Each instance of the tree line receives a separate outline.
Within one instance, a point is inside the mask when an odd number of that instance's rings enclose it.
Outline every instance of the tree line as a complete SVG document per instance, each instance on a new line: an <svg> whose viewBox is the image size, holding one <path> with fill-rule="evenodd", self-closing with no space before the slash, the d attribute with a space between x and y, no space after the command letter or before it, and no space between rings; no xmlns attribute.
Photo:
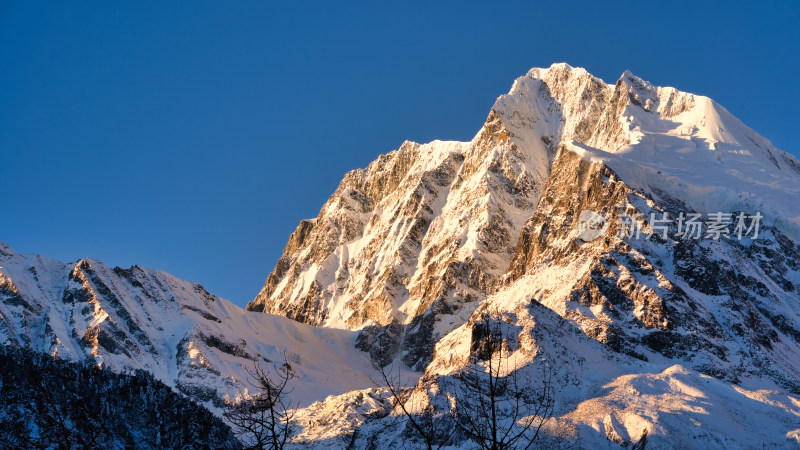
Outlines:
<svg viewBox="0 0 800 450"><path fill-rule="evenodd" d="M238 449L242 447L229 426L206 409L174 391L145 371L137 371L131 374L121 374L99 368L96 364L69 362L21 348L0 346L0 449L71 449L126 448Z"/></svg>

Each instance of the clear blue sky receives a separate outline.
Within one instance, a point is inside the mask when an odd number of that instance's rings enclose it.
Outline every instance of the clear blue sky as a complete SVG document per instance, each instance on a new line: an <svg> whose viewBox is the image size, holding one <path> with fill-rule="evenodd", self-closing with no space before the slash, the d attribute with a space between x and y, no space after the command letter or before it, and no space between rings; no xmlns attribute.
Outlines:
<svg viewBox="0 0 800 450"><path fill-rule="evenodd" d="M19 252L38 253L70 262L88 255L112 265L153 267L205 285L210 291L243 305L258 292L300 218L314 217L346 171L366 165L378 155L399 147L403 140L470 139L480 127L496 97L531 67L566 61L613 83L626 68L649 81L712 97L780 148L798 155L800 88L800 8L798 3L728 2L621 2L458 2L430 4L313 4L306 2L2 2L0 8L0 238Z"/></svg>

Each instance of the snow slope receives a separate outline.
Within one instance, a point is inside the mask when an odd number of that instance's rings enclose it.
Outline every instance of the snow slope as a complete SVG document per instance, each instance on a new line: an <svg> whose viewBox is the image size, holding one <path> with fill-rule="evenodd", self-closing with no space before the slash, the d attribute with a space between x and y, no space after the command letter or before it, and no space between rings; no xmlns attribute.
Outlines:
<svg viewBox="0 0 800 450"><path fill-rule="evenodd" d="M505 322L505 332L509 339L511 368L530 373L532 380L540 380L542 361L554 362L557 402L553 417L544 427L546 433L538 443L546 448L627 448L640 439L644 430L648 432L648 448L701 448L706 449L795 448L799 445L800 397L783 392L767 382L751 381L745 386L731 384L694 371L666 358L644 361L616 352L584 335L575 325L539 304L525 301L522 289L517 285L516 292L500 293L488 299L476 313L497 313ZM414 448L422 444L398 411L390 405L385 390L369 389L334 396L300 411L297 419L301 430L293 448ZM459 370L468 356L474 320L461 326L437 343L436 358L417 387L418 410L428 403L440 405L449 391L450 375ZM457 436L444 448L469 448L469 442Z"/></svg>

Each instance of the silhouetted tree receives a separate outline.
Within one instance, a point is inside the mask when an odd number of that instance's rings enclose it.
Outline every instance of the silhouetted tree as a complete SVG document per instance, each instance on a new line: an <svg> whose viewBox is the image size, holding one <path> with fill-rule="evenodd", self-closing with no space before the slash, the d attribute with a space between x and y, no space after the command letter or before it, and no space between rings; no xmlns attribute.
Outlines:
<svg viewBox="0 0 800 450"><path fill-rule="evenodd" d="M420 399L414 396L414 386L425 386L430 381L424 378L411 387L405 387L410 383L404 383L399 366L396 374L385 366L373 361L373 365L380 377L372 380L377 386L388 390L393 407L399 410L413 430L423 441L427 450L439 449L447 444L455 432L455 428L448 421L437 420L434 407L430 402L413 402L414 398Z"/></svg>
<svg viewBox="0 0 800 450"><path fill-rule="evenodd" d="M483 449L492 450L522 448L529 449L538 438L541 429L552 415L554 403L553 375L549 366L542 367L540 376L535 379L523 375L525 368L517 369L510 365L510 352L501 322L487 319L476 324L473 328L473 339L468 365L455 375L456 385L455 405L453 409L454 424L464 435ZM535 369L529 365L528 370Z"/></svg>
<svg viewBox="0 0 800 450"><path fill-rule="evenodd" d="M290 393L289 382L297 376L284 353L283 361L274 363L271 370L255 362L253 368L248 370L250 384L255 388L255 395L240 395L235 402L231 403L225 415L229 422L233 427L234 432L247 449L271 449L276 450L283 449L286 443L293 432L293 427L291 423L294 413L287 397Z"/></svg>
<svg viewBox="0 0 800 450"><path fill-rule="evenodd" d="M552 416L554 401L553 374L548 364L537 368L530 364L521 369L511 370L510 352L501 322L486 317L474 325L471 348L466 366L451 377L440 377L437 381L446 394L448 411L438 415L431 398L413 395L433 382L425 376L412 387L405 387L410 383L402 383L399 367L396 373L373 361L373 365L380 376L373 383L388 390L394 407L404 416L411 428L424 442L427 449L439 448L452 444L457 431L464 438L471 440L480 448L493 450L523 448L530 448L539 437L541 428ZM537 369L541 372L535 379L526 374Z"/></svg>

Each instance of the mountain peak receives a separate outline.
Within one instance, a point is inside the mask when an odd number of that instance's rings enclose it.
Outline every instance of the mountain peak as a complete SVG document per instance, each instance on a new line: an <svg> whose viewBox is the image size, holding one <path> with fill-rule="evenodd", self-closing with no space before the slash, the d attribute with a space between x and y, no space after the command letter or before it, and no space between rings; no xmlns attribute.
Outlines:
<svg viewBox="0 0 800 450"><path fill-rule="evenodd" d="M492 108L508 130L512 142L541 154L548 148L552 155L555 143L561 143L595 161L604 161L631 185L651 194L680 191L688 206L700 212L747 207L761 209L773 220L789 224L786 231L798 236L800 223L800 206L791 200L799 195L800 164L793 156L775 148L769 141L745 125L723 107L707 97L680 91L672 87L658 87L626 70L614 85L610 85L582 69L559 63L545 69L535 68L516 80L508 94L500 96ZM552 144L542 145L543 140Z"/></svg>
<svg viewBox="0 0 800 450"><path fill-rule="evenodd" d="M399 150L381 156L366 169L348 174L313 222L301 222L261 292L247 308L281 314L316 325L354 328L414 320L438 298L452 295L477 299L494 289L525 217L532 213L550 176L552 161L561 147L591 160L603 162L630 186L658 200L669 192L670 200L679 199L692 210L703 213L724 210L761 209L765 216L800 221L800 206L789 204L787 192L799 194L800 164L741 123L720 106L705 97L656 86L626 70L616 84L608 84L583 69L558 62L547 68L534 68L515 80L509 92L497 98L483 127L470 142L404 143ZM464 287L451 278L461 270L467 278Z"/></svg>
<svg viewBox="0 0 800 450"><path fill-rule="evenodd" d="M554 63L549 67L545 68L543 67L533 67L527 72L526 76L533 78L543 78L547 76L547 74L559 72L563 73L567 73L575 71L586 73L585 69L580 67L576 68L564 62Z"/></svg>
<svg viewBox="0 0 800 450"><path fill-rule="evenodd" d="M624 80L629 82L641 84L650 86L651 84L640 77L632 73L630 70L626 69L622 74L618 80Z"/></svg>

